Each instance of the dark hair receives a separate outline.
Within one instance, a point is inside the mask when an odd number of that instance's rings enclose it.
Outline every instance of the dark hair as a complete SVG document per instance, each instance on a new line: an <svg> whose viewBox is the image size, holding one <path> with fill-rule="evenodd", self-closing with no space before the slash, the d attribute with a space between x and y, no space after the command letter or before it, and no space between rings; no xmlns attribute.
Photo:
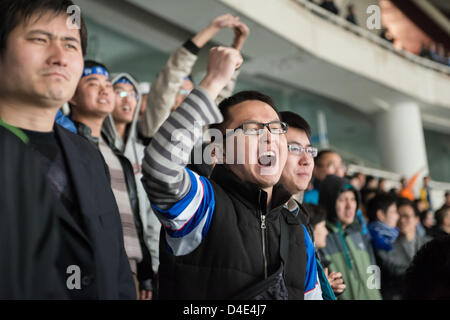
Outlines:
<svg viewBox="0 0 450 320"><path fill-rule="evenodd" d="M326 209L319 205L309 204L310 203L306 204L303 204L303 206L308 213L309 213L310 219L309 221L312 228L313 228L319 223L326 220L327 214Z"/></svg>
<svg viewBox="0 0 450 320"><path fill-rule="evenodd" d="M406 198L399 197L397 200L397 208L399 208L403 206L410 206L413 208L415 216L418 217L420 217L420 213L417 207L413 202Z"/></svg>
<svg viewBox="0 0 450 320"><path fill-rule="evenodd" d="M70 0L1 0L0 3L0 58L6 50L7 40L11 32L22 23L27 21L35 14L39 14L39 19L46 13L51 12L55 15L65 14L69 16L66 9L75 4ZM87 31L83 18L80 16L80 37L83 56L86 55L88 42Z"/></svg>
<svg viewBox="0 0 450 320"><path fill-rule="evenodd" d="M86 68L100 67L104 69L109 73L111 74L107 67L103 64L94 60L85 60L84 65L85 69Z"/></svg>
<svg viewBox="0 0 450 320"><path fill-rule="evenodd" d="M304 118L297 114L293 112L287 111L285 111L280 113L281 117L281 121L282 121L288 124L288 126L302 130L305 132L309 140L311 140L311 128L307 121Z"/></svg>
<svg viewBox="0 0 450 320"><path fill-rule="evenodd" d="M369 200L367 206L367 215L369 219L370 222L376 221L378 220L377 215L377 211L380 210L385 214L391 205L396 203L396 199L391 195L387 193L381 192L383 193L378 193L375 197Z"/></svg>
<svg viewBox="0 0 450 320"><path fill-rule="evenodd" d="M445 237L435 239L427 243L418 251L409 267L405 273L403 298L410 300L412 299L417 300L431 299L435 300L446 299L450 299L450 250L447 249L450 247L450 236L443 236Z"/></svg>
<svg viewBox="0 0 450 320"><path fill-rule="evenodd" d="M444 206L444 207L438 210L435 214L436 225L440 227L443 223L443 221L449 212L450 211L450 207L446 206Z"/></svg>
<svg viewBox="0 0 450 320"><path fill-rule="evenodd" d="M319 150L317 157L313 159L316 166L320 161L324 155L332 153L333 154L339 154L335 151L330 149L324 149L320 151Z"/></svg>
<svg viewBox="0 0 450 320"><path fill-rule="evenodd" d="M218 106L219 109L224 118L223 122L219 124L215 124L211 125L211 128L221 129L225 129L223 125L229 118L229 108L240 103L250 100L255 100L263 102L267 104L272 107L277 114L280 119L281 119L280 113L276 107L274 102L272 98L257 91L241 91L223 100Z"/></svg>
<svg viewBox="0 0 450 320"><path fill-rule="evenodd" d="M85 60L84 63L84 68L86 68L101 67L103 68L110 73L108 69L105 65L94 60ZM73 110L74 106L69 102L68 102L70 109Z"/></svg>

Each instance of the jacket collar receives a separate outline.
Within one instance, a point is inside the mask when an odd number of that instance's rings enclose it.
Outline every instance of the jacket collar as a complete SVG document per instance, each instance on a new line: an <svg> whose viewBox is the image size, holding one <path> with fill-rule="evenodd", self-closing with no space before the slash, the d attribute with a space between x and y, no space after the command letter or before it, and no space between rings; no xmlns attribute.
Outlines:
<svg viewBox="0 0 450 320"><path fill-rule="evenodd" d="M79 135L84 137L85 138L92 144L97 148L98 148L99 140L99 138L93 137L91 128L80 122L72 120L75 126L77 129Z"/></svg>
<svg viewBox="0 0 450 320"><path fill-rule="evenodd" d="M257 209L261 208L265 211L267 200L267 193L258 186L252 183L242 181L230 170L223 165L216 165L211 176L211 180L213 180L229 193L236 197L250 209ZM278 184L273 187L271 208L277 208L285 204L289 200L291 196L287 190L280 184Z"/></svg>

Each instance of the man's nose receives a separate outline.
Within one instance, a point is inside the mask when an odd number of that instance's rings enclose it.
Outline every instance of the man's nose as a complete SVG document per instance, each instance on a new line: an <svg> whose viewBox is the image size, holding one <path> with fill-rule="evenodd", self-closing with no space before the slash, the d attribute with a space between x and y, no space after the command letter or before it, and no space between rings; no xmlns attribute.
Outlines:
<svg viewBox="0 0 450 320"><path fill-rule="evenodd" d="M49 49L50 53L48 59L48 63L51 65L56 65L62 67L66 67L68 64L68 60L67 53L65 52L63 44L57 41L52 41Z"/></svg>

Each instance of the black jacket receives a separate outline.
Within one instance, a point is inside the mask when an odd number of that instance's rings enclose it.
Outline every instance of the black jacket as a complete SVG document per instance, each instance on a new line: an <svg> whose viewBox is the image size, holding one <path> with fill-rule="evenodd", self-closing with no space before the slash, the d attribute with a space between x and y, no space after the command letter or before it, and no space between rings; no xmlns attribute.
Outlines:
<svg viewBox="0 0 450 320"><path fill-rule="evenodd" d="M58 221L58 216L63 209L53 192L42 170L40 158L23 143L20 139L0 125L0 241L0 299L66 299L63 284L59 279L56 265L61 239L60 227Z"/></svg>
<svg viewBox="0 0 450 320"><path fill-rule="evenodd" d="M106 135L102 135L105 141L118 158L122 166L127 186L127 189L132 209L137 232L140 244L142 250L143 258L141 262L137 264L138 273L137 275L140 287L140 289L152 290L152 280L154 276L152 266L151 254L145 243L142 221L141 221L139 209L139 202L133 168L130 162L121 152L114 148L112 141L109 141ZM85 138L99 151L98 138L92 137L91 129L82 123L78 122L74 122L80 136Z"/></svg>
<svg viewBox="0 0 450 320"><path fill-rule="evenodd" d="M136 292L124 246L121 221L116 202L110 186L110 178L108 169L100 152L94 148L83 138L55 124L55 132L63 150L78 202L83 225L82 230L66 210L59 216L62 234L62 244L61 251L58 261L58 271L66 280L72 274L67 274L68 265L77 265L81 271L81 289L68 290L70 298L89 299L136 299Z"/></svg>
<svg viewBox="0 0 450 320"><path fill-rule="evenodd" d="M160 299L229 299L276 272L280 265L280 216L284 209L284 214L291 215L294 219L287 219L289 226L289 259L286 269L285 280L290 299L303 299L307 257L301 221L291 214L284 206L290 195L281 185L274 187L271 210L266 213L267 201L267 194L254 184L244 183L221 164L214 169L210 180L215 194L215 207L209 231L198 248L191 253L183 256L173 256L167 249L164 232L161 233L159 278L160 282ZM262 215L266 215L266 228L263 230L261 223Z"/></svg>

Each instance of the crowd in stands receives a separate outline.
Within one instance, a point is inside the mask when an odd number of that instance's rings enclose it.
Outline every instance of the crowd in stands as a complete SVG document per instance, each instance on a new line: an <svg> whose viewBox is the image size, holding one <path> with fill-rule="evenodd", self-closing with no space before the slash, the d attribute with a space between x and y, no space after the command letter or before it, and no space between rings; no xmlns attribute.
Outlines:
<svg viewBox="0 0 450 320"><path fill-rule="evenodd" d="M430 60L450 67L450 56L448 51L442 43L432 42L428 44L422 44L421 50L418 54L422 57L426 58ZM310 2L315 3L324 9L334 14L339 16L342 10L335 4L334 0L323 0L318 2L313 0L309 0ZM346 8L346 12L343 17L349 22L355 25L359 25L355 13L355 8L353 3L349 3ZM392 43L394 43L395 39L391 32L387 27L383 27L379 35L383 39Z"/></svg>
<svg viewBox="0 0 450 320"><path fill-rule="evenodd" d="M237 17L227 14L217 17L173 52L151 85L139 82L125 70L111 70L100 61L84 60L87 50L87 30L82 18L78 28L69 28L67 8L74 4L69 0L3 0L0 5L0 177L0 299L204 299L346 300L361 299L449 298L450 193L446 194L445 205L434 213L428 177L419 198L411 191L419 176L404 181L402 190L385 192L382 180L359 173L348 177L339 153L332 150L319 150L311 144L311 127L299 113L280 112L271 97L256 91L233 92L243 60L240 52L250 33L249 28ZM229 27L235 34L230 46L213 47L209 52L206 74L199 84L194 83L191 73L200 51L220 30ZM204 157L193 163L195 147L200 144ZM440 278L424 281L430 271L438 274Z"/></svg>

